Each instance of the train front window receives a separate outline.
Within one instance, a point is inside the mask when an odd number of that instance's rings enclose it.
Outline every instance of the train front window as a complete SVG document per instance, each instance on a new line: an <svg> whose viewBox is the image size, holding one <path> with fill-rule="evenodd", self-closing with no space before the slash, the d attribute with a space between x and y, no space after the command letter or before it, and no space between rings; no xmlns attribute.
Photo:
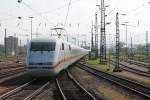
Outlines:
<svg viewBox="0 0 150 100"><path fill-rule="evenodd" d="M54 42L33 42L32 41L30 50L33 51L55 51L55 49L56 43Z"/></svg>

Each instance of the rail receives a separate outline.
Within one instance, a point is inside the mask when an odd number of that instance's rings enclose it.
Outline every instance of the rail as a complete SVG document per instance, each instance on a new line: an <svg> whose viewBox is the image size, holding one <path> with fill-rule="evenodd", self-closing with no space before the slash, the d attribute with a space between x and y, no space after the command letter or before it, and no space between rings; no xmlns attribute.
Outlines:
<svg viewBox="0 0 150 100"><path fill-rule="evenodd" d="M73 94L70 96L69 94L68 94L63 93L67 90L66 89L64 90L65 89L61 89L65 87L61 87L60 82L62 83L62 81L59 82L58 78L56 78L56 80L57 86L60 92L63 99L64 100L68 100L66 99L70 98L68 99L73 98L75 99L76 98L78 100L81 95L82 95L84 99L86 98L88 100L97 100L96 97L95 97L82 86L71 74L68 70L67 73L67 75L70 83L70 79L72 83L73 81L73 84L75 84L75 87L79 87L78 88L79 89L78 92L75 91L77 89L77 88L75 88L75 90L73 89L70 89L74 91L76 92L75 93L79 93L75 95L79 95L76 97L78 98L74 97L71 96L75 96ZM73 91L70 92L71 94L72 92ZM73 87L74 87L73 85L72 88ZM69 97L67 96L69 95Z"/></svg>
<svg viewBox="0 0 150 100"><path fill-rule="evenodd" d="M150 72L140 70L133 68L130 67L122 63L118 63L121 65L120 68L126 71L134 73L142 76L147 77L149 78L150 76ZM110 61L114 66L115 61L111 60Z"/></svg>
<svg viewBox="0 0 150 100"><path fill-rule="evenodd" d="M133 81L132 81L128 79L123 78L115 75L110 74L106 72L101 71L94 68L90 67L90 65L89 65L78 63L77 66L82 69L88 71L86 72L93 73L91 74L98 76L96 77L100 77L107 80L112 82L123 87L132 91L139 94L140 95L146 98L150 99L150 86L144 85L140 83Z"/></svg>
<svg viewBox="0 0 150 100"><path fill-rule="evenodd" d="M28 82L12 90L8 92L3 94L3 95L0 96L0 100L2 100L6 98L7 98L15 93L20 91L21 90L25 87L31 84L35 79L33 80Z"/></svg>
<svg viewBox="0 0 150 100"><path fill-rule="evenodd" d="M35 81L39 81L36 79L35 79L31 80L31 81L24 84L8 92L3 94L3 95L0 96L0 100L2 100L10 98L11 99L12 98L13 100L14 97L17 98L19 97L20 100L20 96L16 94L20 94L18 93L22 92L22 94L25 89L26 91L26 88L30 87L30 90L33 90L29 92L31 93L23 94L26 96L21 96L21 100L30 100L37 96L37 95L41 93L41 91L45 89L49 84L50 82L49 81L45 82L44 81L44 86L42 83L38 88L34 89L33 87L35 86L31 85L35 82L36 83Z"/></svg>

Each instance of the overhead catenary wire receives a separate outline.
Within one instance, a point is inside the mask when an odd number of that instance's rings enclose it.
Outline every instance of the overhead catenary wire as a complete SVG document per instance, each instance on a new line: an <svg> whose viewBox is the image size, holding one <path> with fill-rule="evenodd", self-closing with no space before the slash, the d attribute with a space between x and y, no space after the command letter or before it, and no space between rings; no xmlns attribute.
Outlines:
<svg viewBox="0 0 150 100"><path fill-rule="evenodd" d="M126 13L126 16L128 16L139 10L139 9L143 7L148 3L144 3L139 6L131 10ZM112 17L110 21L112 21L113 18ZM111 11L110 12L111 14ZM108 12L108 14L109 14L109 13ZM139 23L139 22L138 21L138 23ZM135 27L135 26L134 25L134 27Z"/></svg>
<svg viewBox="0 0 150 100"><path fill-rule="evenodd" d="M24 5L37 15L38 15L44 19L48 22L54 25L54 23L50 22L49 21L46 17L43 16L43 14L50 13L54 11L59 10L63 8L66 8L66 4L53 10L45 12L39 12L36 10L32 8L34 7L32 7L28 4L25 2L24 2L21 0L22 1L18 3L22 3ZM72 2L76 2L81 0L73 0L75 1L72 0ZM25 29L21 29L20 27L18 28L24 31L28 31ZM4 20L10 20L11 19L12 20L12 18L9 18ZM71 0L70 0L69 5L70 7L71 3ZM16 15L13 19L16 19L17 16ZM68 17L69 10L69 8L67 14ZM65 20L67 21L67 16L66 19ZM28 17L27 15L26 17ZM33 15L32 14L32 16L33 16ZM26 20L27 20L27 19L26 18ZM45 24L45 26L46 26L46 25Z"/></svg>
<svg viewBox="0 0 150 100"><path fill-rule="evenodd" d="M24 2L22 3L25 3L25 6L32 10L35 14L40 16L43 17L42 15L51 13L61 9L66 8L66 5L63 5L59 7L53 9L49 11L39 12L38 12L29 5L28 4ZM8 15L9 18L7 18L1 19L1 22L7 20L16 20L16 18L17 16L12 15ZM81 0L75 0L71 2L74 4L76 4L74 3ZM34 15L33 13L32 15L25 16L23 17L34 16ZM45 19L46 21L49 19L46 18L42 18Z"/></svg>
<svg viewBox="0 0 150 100"><path fill-rule="evenodd" d="M71 4L71 1L73 0L69 0L69 2L67 12L64 23L64 28L65 26L66 25L69 12Z"/></svg>
<svg viewBox="0 0 150 100"><path fill-rule="evenodd" d="M135 15L135 12L137 12L136 14L136 19L137 17L137 16L138 10L142 8L146 5L150 4L150 2L147 2L143 3L135 8L130 10L126 12L126 16L130 17L127 19L130 19L131 15L134 15ZM140 23L138 19L137 26L139 26L139 22ZM135 27L134 25L133 27ZM132 17L133 17L134 16L132 16Z"/></svg>
<svg viewBox="0 0 150 100"><path fill-rule="evenodd" d="M143 3L137 7L129 11L127 11L129 12L125 14L129 15L132 14L143 7L147 4L149 4L149 2L147 3Z"/></svg>
<svg viewBox="0 0 150 100"><path fill-rule="evenodd" d="M57 10L59 10L66 7L66 4L63 6L57 8L53 10L44 12L39 12L32 8L31 6L24 2L22 2L22 3L36 14L38 15L47 21L51 24L53 25L55 24L51 22L45 17L41 15L46 14L47 14ZM78 1L81 1L79 0L73 0L75 1L70 0L68 6L67 13L65 18L64 25L62 24L65 28L67 21L69 13L70 6L73 1L74 3Z"/></svg>
<svg viewBox="0 0 150 100"><path fill-rule="evenodd" d="M66 8L66 5L66 4L59 7L55 8L51 10L42 12L37 12L42 15L44 14L48 14L56 11L61 9ZM77 2L81 0L74 0L74 2L73 0L71 5L75 4Z"/></svg>
<svg viewBox="0 0 150 100"><path fill-rule="evenodd" d="M42 14L37 11L31 7L31 6L24 2L21 3L24 5L35 13L47 21L51 24L55 24L51 22L46 18L47 17L42 16Z"/></svg>
<svg viewBox="0 0 150 100"><path fill-rule="evenodd" d="M134 14L134 12L136 12L143 7L148 4L150 4L150 2L145 2L147 3L143 3L137 7L128 11L125 13L127 17L128 16ZM119 4L117 3L118 4L115 6L117 10ZM114 20L113 19L112 17L110 21ZM139 23L139 22L138 21L138 23Z"/></svg>
<svg viewBox="0 0 150 100"><path fill-rule="evenodd" d="M108 12L107 16L111 14L113 11L114 10L112 10Z"/></svg>

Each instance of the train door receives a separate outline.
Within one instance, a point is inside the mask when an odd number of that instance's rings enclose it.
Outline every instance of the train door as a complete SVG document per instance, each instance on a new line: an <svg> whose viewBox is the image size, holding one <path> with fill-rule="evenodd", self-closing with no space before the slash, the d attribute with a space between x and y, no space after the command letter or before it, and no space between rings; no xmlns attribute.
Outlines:
<svg viewBox="0 0 150 100"><path fill-rule="evenodd" d="M65 59L65 50L64 43L62 43L62 47L61 58L63 62L62 64L63 70L65 67L65 61L64 63Z"/></svg>
<svg viewBox="0 0 150 100"><path fill-rule="evenodd" d="M67 68L68 64L68 49L67 44L64 44L64 58L65 62L64 65L64 69Z"/></svg>
<svg viewBox="0 0 150 100"><path fill-rule="evenodd" d="M69 65L72 64L72 59L71 50L71 46L69 44L69 50L68 51L69 55L68 53L69 59Z"/></svg>

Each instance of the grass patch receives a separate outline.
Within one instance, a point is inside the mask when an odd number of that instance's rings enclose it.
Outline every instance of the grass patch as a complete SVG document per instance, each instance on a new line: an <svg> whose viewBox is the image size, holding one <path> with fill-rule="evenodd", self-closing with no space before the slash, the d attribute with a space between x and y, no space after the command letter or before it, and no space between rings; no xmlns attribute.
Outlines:
<svg viewBox="0 0 150 100"><path fill-rule="evenodd" d="M110 73L113 69L113 66L111 64L110 67L108 62L106 65L102 64L99 64L99 59L95 60L87 60L86 63L91 65L95 65L92 67L94 67L100 70L104 71L108 71L109 69Z"/></svg>
<svg viewBox="0 0 150 100"><path fill-rule="evenodd" d="M123 71L124 72L113 72L113 67L114 69L113 65L110 65L110 69L109 66L109 63L106 64L108 65L99 64L99 59L95 60L87 60L86 63L94 66L90 66L93 67L99 70L103 71L107 72L106 71L110 74L124 78L128 78L127 79L139 82L143 84L149 85L150 83L150 81L147 79L141 78L143 77L138 77L138 75L134 75L134 73L132 74L133 73L129 74L127 73ZM107 69L109 69L111 70L107 71Z"/></svg>

